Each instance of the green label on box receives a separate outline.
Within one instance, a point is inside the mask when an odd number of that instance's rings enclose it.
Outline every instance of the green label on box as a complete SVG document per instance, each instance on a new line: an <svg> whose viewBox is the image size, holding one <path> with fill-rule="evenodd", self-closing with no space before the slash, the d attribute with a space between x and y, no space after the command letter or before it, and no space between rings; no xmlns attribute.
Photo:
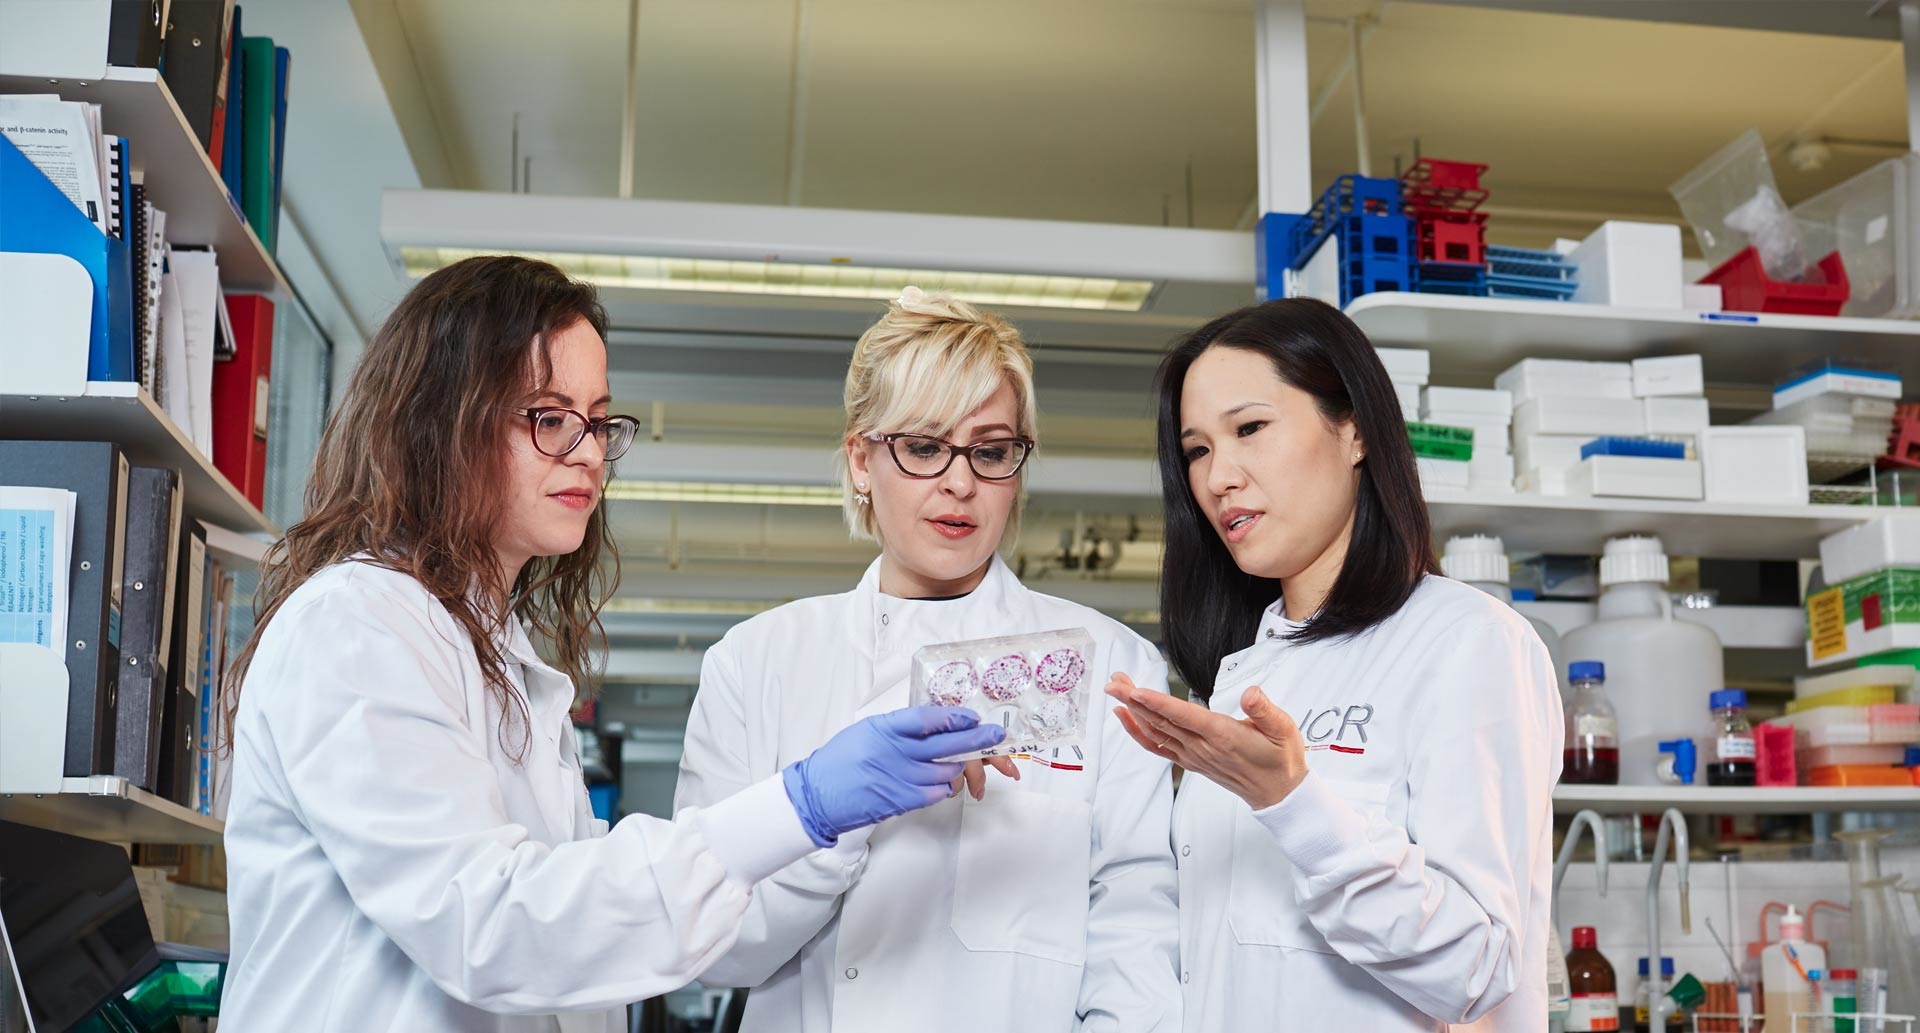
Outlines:
<svg viewBox="0 0 1920 1033"><path fill-rule="evenodd" d="M1866 630L1893 624L1920 624L1920 570L1896 568L1889 568L1846 581L1836 589L1843 594L1845 620L1850 625L1858 621Z"/></svg>

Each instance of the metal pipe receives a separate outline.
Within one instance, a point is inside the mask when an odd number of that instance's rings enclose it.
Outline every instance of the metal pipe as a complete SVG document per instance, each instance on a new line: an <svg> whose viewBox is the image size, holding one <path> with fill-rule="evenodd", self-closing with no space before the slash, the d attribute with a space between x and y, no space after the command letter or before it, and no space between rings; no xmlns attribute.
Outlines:
<svg viewBox="0 0 1920 1033"><path fill-rule="evenodd" d="M1559 895L1565 873L1571 863L1583 829L1590 831L1595 844L1595 862L1597 873L1599 895L1603 897L1607 894L1609 857L1603 819L1595 810L1587 809L1576 813L1570 821L1567 833L1553 868L1550 918L1557 931L1560 912Z"/></svg>
<svg viewBox="0 0 1920 1033"><path fill-rule="evenodd" d="M789 131L786 185L786 204L800 205L803 177L807 101L809 81L806 72L807 42L810 35L810 6L808 0L796 0L790 63L789 104Z"/></svg>
<svg viewBox="0 0 1920 1033"><path fill-rule="evenodd" d="M1355 132L1355 143L1357 154L1357 173L1363 177L1371 177L1371 168L1364 91L1364 69L1362 55L1362 26L1365 19L1355 18L1348 21L1348 38L1352 69L1352 104Z"/></svg>
<svg viewBox="0 0 1920 1033"><path fill-rule="evenodd" d="M621 199L633 198L637 141L637 124L639 97L638 60L640 12L640 0L628 0L628 43L621 140L618 195Z"/></svg>
<svg viewBox="0 0 1920 1033"><path fill-rule="evenodd" d="M1670 840L1673 844L1677 862L1681 927L1683 933L1691 933L1689 877L1689 836L1684 817L1676 808L1669 808L1662 814L1652 857L1646 892L1650 978L1658 978L1660 962L1660 921L1659 888ZM1663 1029L1666 1016L1677 1010L1677 1005L1663 992L1657 995L1649 991L1650 1022L1653 1029Z"/></svg>

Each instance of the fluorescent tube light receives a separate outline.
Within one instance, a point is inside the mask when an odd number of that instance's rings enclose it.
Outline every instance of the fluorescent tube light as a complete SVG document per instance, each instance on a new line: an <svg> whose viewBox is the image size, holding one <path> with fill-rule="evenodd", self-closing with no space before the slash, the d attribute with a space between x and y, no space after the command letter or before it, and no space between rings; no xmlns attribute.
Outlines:
<svg viewBox="0 0 1920 1033"><path fill-rule="evenodd" d="M597 253L519 251L514 253L549 262L574 277L602 287L613 288L892 300L909 284L931 291L949 291L962 300L978 304L1136 312L1144 307L1155 285L1149 280L875 267L853 265L640 256ZM502 252L496 250L410 245L399 248L406 275L417 279L466 258Z"/></svg>
<svg viewBox="0 0 1920 1033"><path fill-rule="evenodd" d="M771 505L841 506L843 502L841 488L822 485L767 484L709 482L655 481L613 479L606 484L603 493L606 499L616 501L689 502Z"/></svg>

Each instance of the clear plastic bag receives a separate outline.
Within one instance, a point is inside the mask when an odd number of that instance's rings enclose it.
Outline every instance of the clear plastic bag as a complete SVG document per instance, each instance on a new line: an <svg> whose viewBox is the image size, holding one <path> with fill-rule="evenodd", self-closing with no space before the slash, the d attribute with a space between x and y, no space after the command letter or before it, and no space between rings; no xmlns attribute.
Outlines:
<svg viewBox="0 0 1920 1033"><path fill-rule="evenodd" d="M1757 130L1749 129L1670 186L1670 191L1693 228L1704 258L1716 268L1749 246L1756 248L1767 275L1778 282L1799 282L1811 266L1798 223L1783 200L1773 176L1764 143Z"/></svg>
<svg viewBox="0 0 1920 1033"><path fill-rule="evenodd" d="M975 710L984 722L1002 726L1007 737L994 748L945 759L969 759L1037 752L1081 743L1089 706L1094 640L1084 627L929 645L915 652L911 675L910 701L915 705L963 706Z"/></svg>

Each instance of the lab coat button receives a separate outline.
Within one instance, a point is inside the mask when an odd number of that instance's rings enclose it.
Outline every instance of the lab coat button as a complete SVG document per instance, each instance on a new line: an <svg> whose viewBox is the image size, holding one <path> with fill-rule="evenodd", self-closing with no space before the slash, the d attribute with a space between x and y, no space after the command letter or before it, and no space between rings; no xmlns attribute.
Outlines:
<svg viewBox="0 0 1920 1033"><path fill-rule="evenodd" d="M1237 669L1238 663L1237 661L1227 664L1227 671L1232 671Z"/></svg>
<svg viewBox="0 0 1920 1033"><path fill-rule="evenodd" d="M1267 629L1266 636L1269 639L1277 639L1281 637L1276 629Z"/></svg>
<svg viewBox="0 0 1920 1033"><path fill-rule="evenodd" d="M1181 854L1183 857L1191 855L1191 845L1183 845L1181 849Z"/></svg>
<svg viewBox="0 0 1920 1033"><path fill-rule="evenodd" d="M1191 974L1189 970L1182 973L1182 980L1183 984L1190 984L1191 980Z"/></svg>
<svg viewBox="0 0 1920 1033"><path fill-rule="evenodd" d="M889 622L889 615L885 613L881 613L880 620L883 626L887 625Z"/></svg>
<svg viewBox="0 0 1920 1033"><path fill-rule="evenodd" d="M857 979L858 975L858 969L850 966L845 972L845 977L849 980Z"/></svg>

